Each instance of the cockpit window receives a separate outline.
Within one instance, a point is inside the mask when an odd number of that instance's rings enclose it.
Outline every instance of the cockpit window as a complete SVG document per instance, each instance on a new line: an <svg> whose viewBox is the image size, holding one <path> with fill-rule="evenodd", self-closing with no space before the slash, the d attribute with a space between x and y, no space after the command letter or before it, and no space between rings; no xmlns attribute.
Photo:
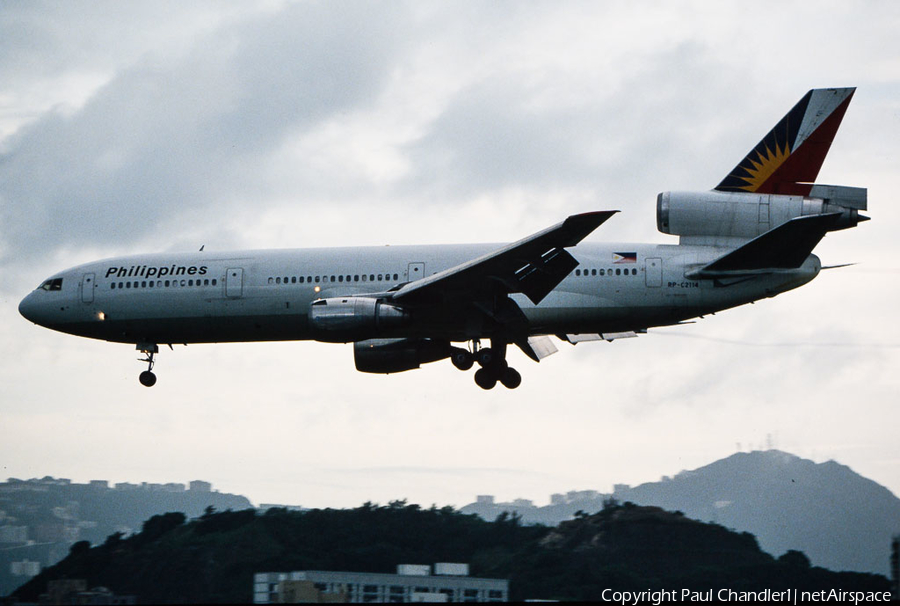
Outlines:
<svg viewBox="0 0 900 606"><path fill-rule="evenodd" d="M62 286L63 278L58 278L54 279L50 279L44 282L39 288L48 291L60 291Z"/></svg>

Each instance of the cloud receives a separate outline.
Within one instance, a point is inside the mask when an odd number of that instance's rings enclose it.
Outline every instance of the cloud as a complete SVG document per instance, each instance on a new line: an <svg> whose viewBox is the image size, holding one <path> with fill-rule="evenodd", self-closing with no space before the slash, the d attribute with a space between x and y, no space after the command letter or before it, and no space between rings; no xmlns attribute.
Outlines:
<svg viewBox="0 0 900 606"><path fill-rule="evenodd" d="M0 158L0 193L3 263L48 253L89 240L95 245L122 245L170 230L188 218L207 217L213 224L241 202L241 193L267 188L257 179L269 156L288 137L308 130L329 117L370 102L383 87L399 45L395 30L405 19L403 7L303 3L226 26L201 38L187 54L175 58L148 56L120 72L72 115L53 110L11 138Z"/></svg>

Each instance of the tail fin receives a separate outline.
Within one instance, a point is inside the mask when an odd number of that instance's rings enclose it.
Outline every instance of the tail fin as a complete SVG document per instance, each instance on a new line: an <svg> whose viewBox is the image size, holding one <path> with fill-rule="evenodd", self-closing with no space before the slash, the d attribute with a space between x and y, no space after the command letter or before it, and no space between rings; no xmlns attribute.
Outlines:
<svg viewBox="0 0 900 606"><path fill-rule="evenodd" d="M747 155L715 189L720 191L747 192L808 196L856 88L811 89Z"/></svg>

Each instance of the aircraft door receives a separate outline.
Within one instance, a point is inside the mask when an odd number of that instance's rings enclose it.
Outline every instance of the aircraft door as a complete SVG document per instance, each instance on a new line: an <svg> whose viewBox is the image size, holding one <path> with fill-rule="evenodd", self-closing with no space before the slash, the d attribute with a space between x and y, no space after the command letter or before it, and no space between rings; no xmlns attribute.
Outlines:
<svg viewBox="0 0 900 606"><path fill-rule="evenodd" d="M82 286L82 302L86 304L92 303L94 299L94 293L95 273L87 273L83 275Z"/></svg>
<svg viewBox="0 0 900 606"><path fill-rule="evenodd" d="M230 268L226 270L226 284L225 288L226 292L226 297L231 298L240 298L242 295L242 268Z"/></svg>
<svg viewBox="0 0 900 606"><path fill-rule="evenodd" d="M661 258L645 258L645 280L646 286L655 288L662 286L662 262Z"/></svg>
<svg viewBox="0 0 900 606"><path fill-rule="evenodd" d="M410 282L423 278L425 275L425 266L424 262L416 262L408 264L408 276L407 280Z"/></svg>

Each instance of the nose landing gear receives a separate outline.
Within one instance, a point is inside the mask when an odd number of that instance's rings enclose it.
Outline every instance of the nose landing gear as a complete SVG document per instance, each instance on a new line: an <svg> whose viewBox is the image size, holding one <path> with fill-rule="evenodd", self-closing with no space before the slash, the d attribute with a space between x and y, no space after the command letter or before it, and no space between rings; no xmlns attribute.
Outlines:
<svg viewBox="0 0 900 606"><path fill-rule="evenodd" d="M154 344L139 343L136 347L140 352L146 354L146 358L139 358L139 361L148 363L148 369L140 373L139 378L140 383L146 387L151 387L156 384L157 379L156 375L152 372L155 363L154 356L158 351L158 346Z"/></svg>

